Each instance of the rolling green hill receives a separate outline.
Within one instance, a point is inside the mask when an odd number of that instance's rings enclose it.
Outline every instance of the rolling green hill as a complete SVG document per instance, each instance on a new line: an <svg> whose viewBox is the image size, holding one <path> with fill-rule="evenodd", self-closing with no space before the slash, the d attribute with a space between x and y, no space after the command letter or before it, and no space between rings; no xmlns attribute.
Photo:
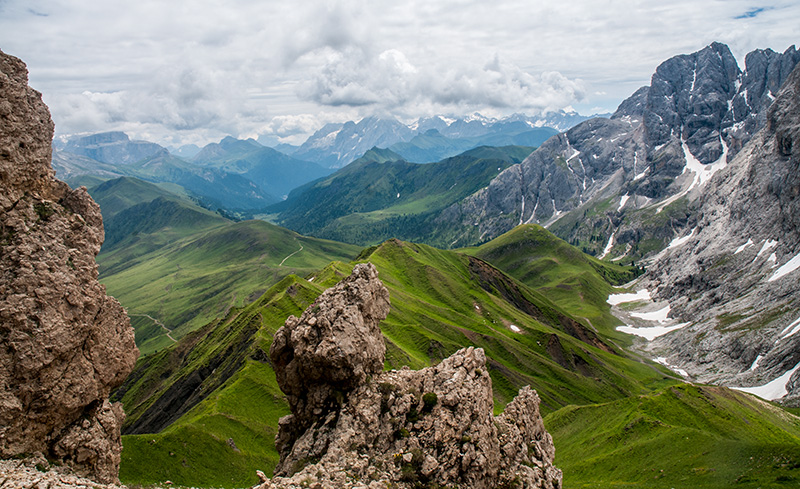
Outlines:
<svg viewBox="0 0 800 489"><path fill-rule="evenodd" d="M542 295L479 259L458 253L390 239L382 245L364 250L357 260L374 262L390 293L392 309L381 327L387 342L386 368L430 366L468 344L484 348L488 356L498 412L524 384L534 386L542 398L542 410L549 413L567 405L606 402L648 393L653 389L676 382L663 367L635 358L605 341ZM322 291L350 272L353 265L335 262L319 271L310 273L305 279L289 275L244 309L232 308L225 317L185 336L177 345L140 359L135 371L118 393L127 410L126 433L124 443L122 477L127 483L149 483L167 479L184 484L244 485L254 483L254 468L271 469L277 459L271 439L275 432L278 417L287 411L266 358L272 335L290 313L297 315ZM202 466L199 461L218 452L229 468ZM239 451L233 450L227 439L231 438ZM150 460L166 460L153 467Z"/></svg>
<svg viewBox="0 0 800 489"><path fill-rule="evenodd" d="M519 226L493 240L478 247L465 249L460 251L485 260L532 288L539 291L576 317L585 319L600 335L621 344L630 345L630 336L616 331L615 327L623 324L611 312L606 300L614 286L621 286L641 274L641 269L601 261L580 251L538 225L529 224Z"/></svg>
<svg viewBox="0 0 800 489"><path fill-rule="evenodd" d="M128 244L139 243L140 255L145 249L154 250L177 239L209 229L231 223L228 219L201 207L185 195L175 193L160 186L131 177L122 177L104 182L89 190L91 196L100 206L104 221L105 237L102 253L107 253L113 248L128 239Z"/></svg>
<svg viewBox="0 0 800 489"><path fill-rule="evenodd" d="M270 208L275 222L301 233L362 245L374 244L393 237L418 242L427 242L445 247L434 239L433 220L440 210L485 186L502 170L523 160L534 149L529 147L510 146L501 148L480 147L436 163L422 164L410 163L388 150L374 150L330 176L299 188L292 192L287 200Z"/></svg>
<svg viewBox="0 0 800 489"><path fill-rule="evenodd" d="M230 223L184 237L160 246L152 246L162 231L146 235L134 236L98 256L101 280L106 286L109 294L121 301L131 316L151 317L151 323L164 325L148 329L154 336L138 336L137 343L142 353L148 353L173 343L166 330L176 339L222 315L231 307L244 305L256 299L273 284L291 273L305 274L323 267L332 260L349 260L358 254L359 247L303 236L262 221L243 221Z"/></svg>

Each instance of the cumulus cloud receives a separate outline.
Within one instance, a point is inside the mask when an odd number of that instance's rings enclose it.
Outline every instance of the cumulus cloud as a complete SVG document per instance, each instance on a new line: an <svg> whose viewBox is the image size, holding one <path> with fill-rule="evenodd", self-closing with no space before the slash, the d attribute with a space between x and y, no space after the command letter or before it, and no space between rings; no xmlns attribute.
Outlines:
<svg viewBox="0 0 800 489"><path fill-rule="evenodd" d="M405 0L310 0L298 3L239 0L234 5L216 0L123 2L119 0L0 0L0 45L4 51L21 57L29 65L31 85L43 92L61 133L133 129L163 142L178 134L194 143L200 137L267 133L294 140L332 120L342 121L376 113L409 119L438 112L459 115L476 111L498 114L522 111L555 110L572 105L585 112L600 106L610 110L648 80L657 65L674 54L693 52L716 40L729 44L740 62L749 50L769 47L781 51L796 41L800 4L792 0L776 0L754 7L752 0L700 2L689 0L595 2L591 0L557 1Z"/></svg>
<svg viewBox="0 0 800 489"><path fill-rule="evenodd" d="M361 106L372 105L384 110L392 110L408 105L437 106L444 110L456 108L471 109L484 107L497 108L530 109L539 111L557 109L584 98L585 89L581 80L568 78L555 71L532 74L511 63L503 61L497 54L482 65L460 60L416 66L399 50L393 48L372 56L367 50L350 46L342 51L329 53L325 66L309 81L301 85L298 95L323 105L336 106Z"/></svg>

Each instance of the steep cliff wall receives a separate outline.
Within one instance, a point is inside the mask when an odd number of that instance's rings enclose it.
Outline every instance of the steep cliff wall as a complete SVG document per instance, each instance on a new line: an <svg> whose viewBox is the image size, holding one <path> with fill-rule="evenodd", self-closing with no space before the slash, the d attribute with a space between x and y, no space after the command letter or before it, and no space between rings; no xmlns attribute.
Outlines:
<svg viewBox="0 0 800 489"><path fill-rule="evenodd" d="M98 281L95 259L104 238L100 210L83 187L74 191L54 177L50 164L53 123L39 93L27 86L27 72L23 61L0 52L0 239L0 458L5 458L38 452L71 465L78 473L106 483L116 481L121 449L119 429L124 416L120 405L108 402L109 391L118 386L132 369L138 355L130 322L119 302L105 294L105 289Z"/></svg>

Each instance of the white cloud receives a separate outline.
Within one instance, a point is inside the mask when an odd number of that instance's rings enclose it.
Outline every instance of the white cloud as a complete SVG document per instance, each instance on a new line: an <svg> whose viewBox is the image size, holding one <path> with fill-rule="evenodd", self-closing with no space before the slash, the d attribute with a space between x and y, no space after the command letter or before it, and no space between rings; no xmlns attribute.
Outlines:
<svg viewBox="0 0 800 489"><path fill-rule="evenodd" d="M674 55L696 51L715 40L729 44L741 65L746 51L769 47L781 52L797 40L800 4L791 0L775 0L756 13L751 0L666 0L656 3L638 0L604 1L453 0L392 2L387 0L315 0L299 3L253 0L238 0L234 3L211 0L140 1L105 0L5 0L0 3L0 45L4 51L21 57L29 65L31 84L44 93L61 133L134 127L167 141L177 133L194 140L201 134L252 134L266 127L287 135L309 125L290 123L291 117L323 111L342 117L379 112L407 118L437 112L507 112L562 108L571 104L583 112L600 106L609 111L649 79L657 64Z"/></svg>

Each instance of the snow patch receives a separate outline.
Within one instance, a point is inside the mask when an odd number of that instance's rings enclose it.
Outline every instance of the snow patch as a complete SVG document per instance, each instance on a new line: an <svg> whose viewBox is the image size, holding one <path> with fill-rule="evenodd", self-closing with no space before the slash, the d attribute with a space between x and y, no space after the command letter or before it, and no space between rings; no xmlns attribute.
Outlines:
<svg viewBox="0 0 800 489"><path fill-rule="evenodd" d="M614 242L614 237L615 237L614 233L612 233L605 247L603 252L599 258L600 259L602 259L606 257L610 251L613 246Z"/></svg>
<svg viewBox="0 0 800 489"><path fill-rule="evenodd" d="M627 193L621 197L619 206L618 207L618 211L620 211L625 205L629 199L631 197Z"/></svg>
<svg viewBox="0 0 800 489"><path fill-rule="evenodd" d="M753 245L754 244L752 240L753 239L748 239L748 241L744 244L738 247L734 253L735 254L737 254L741 252L748 247Z"/></svg>
<svg viewBox="0 0 800 489"><path fill-rule="evenodd" d="M785 328L781 333L781 339L785 339L792 336L797 333L800 329L800 318L799 318Z"/></svg>
<svg viewBox="0 0 800 489"><path fill-rule="evenodd" d="M399 198L400 198L400 193L397 193L396 197Z"/></svg>
<svg viewBox="0 0 800 489"><path fill-rule="evenodd" d="M761 255L767 252L773 248L778 244L778 241L775 241L769 239L765 241L752 263L755 263Z"/></svg>
<svg viewBox="0 0 800 489"><path fill-rule="evenodd" d="M630 316L649 321L656 321L660 323L664 323L668 321L668 315L670 311L670 306L668 305L663 308L659 310L650 312L640 313L632 313Z"/></svg>
<svg viewBox="0 0 800 489"><path fill-rule="evenodd" d="M513 324L512 323L509 327L512 331L516 333L520 333L521 331L521 329L517 326Z"/></svg>
<svg viewBox="0 0 800 489"><path fill-rule="evenodd" d="M629 326L620 326L616 328L616 330L622 332L642 337L649 341L675 330L680 329L691 323L686 322L670 326L637 327Z"/></svg>
<svg viewBox="0 0 800 489"><path fill-rule="evenodd" d="M775 281L792 272L800 268L800 252L786 263L775 271L775 273L768 279L768 283L769 282Z"/></svg>
<svg viewBox="0 0 800 489"><path fill-rule="evenodd" d="M652 359L656 362L665 366L666 366L671 369L683 376L683 377L688 378L688 373L684 370L676 367L668 363L667 359L664 357L659 357Z"/></svg>
<svg viewBox="0 0 800 489"><path fill-rule="evenodd" d="M753 371L758 368L759 364L759 363L763 358L763 356L762 355L758 355L756 359L754 361L749 370L749 371Z"/></svg>
<svg viewBox="0 0 800 489"><path fill-rule="evenodd" d="M720 141L723 147L723 153L716 162L705 165L700 162L691 152L686 144L685 140L682 140L681 144L686 160L686 165L683 172L690 171L694 172L694 178L687 191L695 187L704 185L715 173L723 168L727 165L727 159L728 147L720 137Z"/></svg>
<svg viewBox="0 0 800 489"><path fill-rule="evenodd" d="M694 228L690 234L686 236L678 238L674 238L670 243L666 249L671 249L676 248L684 244L690 240L695 234L698 228Z"/></svg>
<svg viewBox="0 0 800 489"><path fill-rule="evenodd" d="M634 293L628 293L612 294L608 296L607 303L613 306L618 304L631 302L645 300L651 300L651 295L647 289L642 289Z"/></svg>
<svg viewBox="0 0 800 489"><path fill-rule="evenodd" d="M786 396L788 392L786 386L792 376L800 367L800 362L795 367L777 378L761 386L747 387L730 387L737 390L755 395L767 400L776 400Z"/></svg>

